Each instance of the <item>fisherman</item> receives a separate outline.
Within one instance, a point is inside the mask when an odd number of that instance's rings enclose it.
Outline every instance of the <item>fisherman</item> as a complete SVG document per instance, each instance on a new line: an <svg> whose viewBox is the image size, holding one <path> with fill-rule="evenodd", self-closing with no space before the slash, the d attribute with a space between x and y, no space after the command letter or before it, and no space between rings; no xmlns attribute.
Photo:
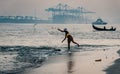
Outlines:
<svg viewBox="0 0 120 74"><path fill-rule="evenodd" d="M111 26L111 30L113 30L113 26Z"/></svg>
<svg viewBox="0 0 120 74"><path fill-rule="evenodd" d="M105 25L104 28L105 29L106 29Z"/></svg>
<svg viewBox="0 0 120 74"><path fill-rule="evenodd" d="M73 40L73 38L68 31L67 28L64 28L64 30L62 30L58 28L58 31L63 32L65 32L65 37L62 41L62 44L67 37L68 47L68 51L70 50L70 46L71 40L75 45L76 43L79 48L79 44Z"/></svg>

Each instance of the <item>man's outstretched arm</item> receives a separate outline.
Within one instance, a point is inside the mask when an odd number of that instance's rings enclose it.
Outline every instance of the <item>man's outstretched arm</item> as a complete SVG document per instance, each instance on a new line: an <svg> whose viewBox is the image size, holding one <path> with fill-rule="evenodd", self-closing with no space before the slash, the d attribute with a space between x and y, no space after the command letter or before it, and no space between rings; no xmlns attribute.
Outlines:
<svg viewBox="0 0 120 74"><path fill-rule="evenodd" d="M58 28L58 31L64 32L64 31Z"/></svg>

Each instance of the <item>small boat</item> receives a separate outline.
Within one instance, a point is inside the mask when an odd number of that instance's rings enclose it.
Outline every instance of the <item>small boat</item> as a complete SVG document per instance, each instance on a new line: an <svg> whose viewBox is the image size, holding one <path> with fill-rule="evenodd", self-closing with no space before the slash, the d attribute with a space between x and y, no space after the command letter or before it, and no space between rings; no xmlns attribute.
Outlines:
<svg viewBox="0 0 120 74"><path fill-rule="evenodd" d="M106 29L104 25L104 28L99 28L93 25L92 26L95 30L102 31L115 31L117 29L112 27L110 29Z"/></svg>
<svg viewBox="0 0 120 74"><path fill-rule="evenodd" d="M99 18L94 22L92 22L92 24L101 25L106 25L107 23L108 22L104 22L101 18Z"/></svg>

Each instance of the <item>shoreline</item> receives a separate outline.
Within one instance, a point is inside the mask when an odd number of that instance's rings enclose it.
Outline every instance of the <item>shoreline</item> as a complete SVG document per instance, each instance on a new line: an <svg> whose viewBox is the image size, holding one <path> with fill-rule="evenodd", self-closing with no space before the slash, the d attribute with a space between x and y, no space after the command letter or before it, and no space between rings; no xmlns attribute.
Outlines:
<svg viewBox="0 0 120 74"><path fill-rule="evenodd" d="M12 73L16 74L20 74L25 73L23 72L27 69L39 67L42 65L42 62L43 64L49 55L53 55L55 53L57 54L58 51L61 51L59 49L50 47L43 47L45 46L41 47L36 47L20 46L0 46L0 70L1 68L0 73L5 74L11 73L12 74Z"/></svg>
<svg viewBox="0 0 120 74"><path fill-rule="evenodd" d="M77 50L70 53L66 53L66 51L60 53L60 49L56 49L50 48L52 47L47 47L47 49L48 50L44 50L44 48L46 49L46 47L41 47L38 48L34 47L34 50L26 50L32 48L30 47L22 47L23 50L19 51L19 53L16 53L12 55L19 54L16 58L17 61L11 60L9 60L9 56L8 58L7 55L11 55L13 53L7 54L10 52L7 52L6 56L2 55L4 56L3 58L12 62L9 62L14 64L13 67L15 69L5 70L5 72L0 71L0 73L6 74L6 73L23 74L39 74L41 72L43 74L44 74L44 71L46 74L50 74L52 72L53 74L57 74L55 73L58 72L58 74L63 74L64 71L66 73L64 74L75 72L72 74L80 74L78 73L86 74L90 74L88 73L95 74L119 74L119 68L120 62L119 64L120 59L117 58L119 58L118 53L120 56L120 53L119 46L115 46L111 47L107 46L108 47L102 47L101 49L101 46L96 48L93 47L92 50L90 50L86 47L88 50L86 51ZM116 71L115 67L118 67L117 71ZM54 71L55 68L60 68L55 70L57 71ZM43 57L41 54L39 52L42 52ZM54 49L51 51L48 49L50 49ZM45 56L45 53L47 53L47 56ZM118 73L113 72L115 71L118 72ZM84 50L84 48L81 49ZM61 70L58 69L62 68L61 69ZM45 71L46 69L48 71ZM10 49L9 46L8 48ZM16 68L15 66L16 63ZM114 62L115 60L115 64ZM7 48L6 49L7 51ZM39 50L40 49L42 50Z"/></svg>
<svg viewBox="0 0 120 74"><path fill-rule="evenodd" d="M43 66L36 68L35 68L31 70L28 70L24 73L27 74L40 74L38 73L45 74L50 74L50 73L54 74L58 73L56 74L71 74L69 73L76 74L81 74L79 73L86 74L106 74L105 69L111 65L113 64L114 60L116 60L118 58L118 54L116 53L118 50L118 46L117 48L102 50L84 51L86 52L74 52L70 54L58 55L54 56L50 56L46 62L45 60L45 64L44 62Z"/></svg>

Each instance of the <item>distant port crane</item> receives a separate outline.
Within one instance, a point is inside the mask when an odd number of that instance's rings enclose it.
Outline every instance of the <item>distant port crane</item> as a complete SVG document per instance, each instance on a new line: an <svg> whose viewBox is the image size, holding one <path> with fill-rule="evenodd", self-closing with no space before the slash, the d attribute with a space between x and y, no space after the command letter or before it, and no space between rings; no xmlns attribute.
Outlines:
<svg viewBox="0 0 120 74"><path fill-rule="evenodd" d="M82 7L73 8L69 6L66 4L60 4L62 3L59 4L56 6L46 9L46 11L51 12L52 12L52 19L54 23L72 23L70 22L77 23L84 23L85 19L84 20L84 15L90 13L96 13L94 12L89 11Z"/></svg>

